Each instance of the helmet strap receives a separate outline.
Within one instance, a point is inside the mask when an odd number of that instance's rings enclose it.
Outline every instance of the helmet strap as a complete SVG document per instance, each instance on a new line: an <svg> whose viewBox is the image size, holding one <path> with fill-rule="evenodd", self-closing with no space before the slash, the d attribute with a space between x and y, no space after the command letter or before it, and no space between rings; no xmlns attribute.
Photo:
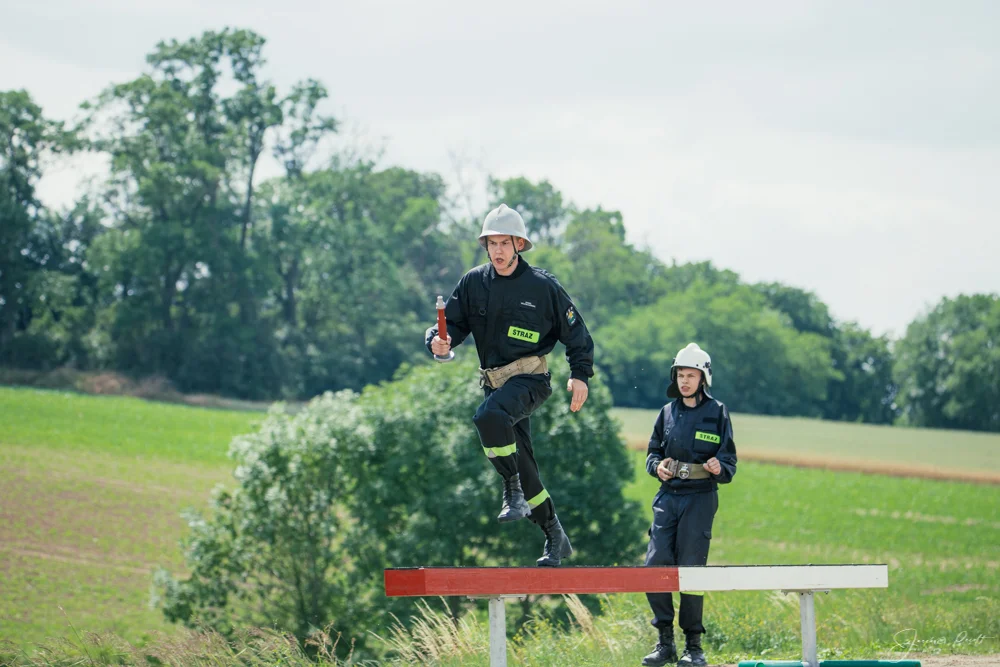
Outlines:
<svg viewBox="0 0 1000 667"><path fill-rule="evenodd" d="M505 268L510 268L519 256L519 252L517 248L516 239L512 234L511 239L513 251L513 255Z"/></svg>

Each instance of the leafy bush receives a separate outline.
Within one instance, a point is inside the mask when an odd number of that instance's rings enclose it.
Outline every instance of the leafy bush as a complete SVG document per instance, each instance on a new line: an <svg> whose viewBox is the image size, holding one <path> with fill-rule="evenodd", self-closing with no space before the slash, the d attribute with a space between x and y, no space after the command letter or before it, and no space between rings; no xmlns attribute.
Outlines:
<svg viewBox="0 0 1000 667"><path fill-rule="evenodd" d="M365 645L366 631L383 626L390 612L406 618L416 610L412 599L385 599L381 574L385 567L533 565L544 543L540 529L526 521L502 526L495 521L501 498L500 479L484 456L471 418L482 397L474 364L459 362L403 369L395 381L355 393L325 394L293 416L275 407L258 433L237 438L231 447L237 485L234 491L216 490L207 516L187 514L190 531L185 553L191 576L181 581L164 571L156 573L157 602L170 620L227 633L245 625L266 626L292 633L303 642L327 625ZM570 413L568 392L558 391L532 418L535 451L545 483L576 548L573 564L638 564L642 551L645 527L638 504L622 497L633 470L610 413L610 393L596 380L583 412ZM559 386L569 374L564 362L557 362L554 383ZM449 610L457 619L464 601L450 597Z"/></svg>

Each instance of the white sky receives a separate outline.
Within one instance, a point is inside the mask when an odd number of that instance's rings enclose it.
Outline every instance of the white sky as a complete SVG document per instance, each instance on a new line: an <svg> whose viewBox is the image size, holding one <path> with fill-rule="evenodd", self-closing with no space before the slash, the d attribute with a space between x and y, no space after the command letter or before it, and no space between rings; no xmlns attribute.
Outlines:
<svg viewBox="0 0 1000 667"><path fill-rule="evenodd" d="M283 88L306 76L321 80L331 92L329 111L345 119L352 138L385 147L385 161L453 178L456 154L468 171L549 180L577 205L621 209L632 242L650 246L665 261L710 261L751 281L774 280L814 290L840 320L856 320L878 333L902 334L908 322L945 295L1000 290L1000 3L891 1L687 2L321 2L60 0L0 1L0 89L25 88L51 117L71 118L80 104L111 83L135 78L156 42L229 26L251 28L268 38L266 73ZM52 206L67 203L79 193L79 176L95 168L79 161L53 169L40 191Z"/></svg>

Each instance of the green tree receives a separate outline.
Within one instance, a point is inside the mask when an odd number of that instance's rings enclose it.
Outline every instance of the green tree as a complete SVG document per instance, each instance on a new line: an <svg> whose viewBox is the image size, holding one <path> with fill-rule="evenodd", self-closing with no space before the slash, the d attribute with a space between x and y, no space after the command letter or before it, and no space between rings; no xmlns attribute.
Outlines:
<svg viewBox="0 0 1000 667"><path fill-rule="evenodd" d="M103 352L92 334L95 326L99 297L97 274L86 260L88 250L104 229L100 222L104 212L85 197L71 210L63 214L44 211L34 222L29 242L21 251L32 267L27 284L27 293L30 297L30 318L13 346L18 364L45 367L65 365L81 368L100 366ZM43 354L24 354L26 348L33 348Z"/></svg>
<svg viewBox="0 0 1000 667"><path fill-rule="evenodd" d="M319 397L294 417L283 413L280 406L272 409L259 432L234 439L230 449L236 485L235 490L215 489L207 515L190 511L186 516L190 532L184 542L184 554L190 575L181 581L161 569L156 572L154 601L169 620L193 627L211 628L227 634L241 627L273 627L292 633L303 642L314 632L333 624L336 629L361 630L373 596L370 583L365 590L348 584L357 578L346 542L357 524L344 511L351 494L357 493L356 476L348 466L368 444L362 414L350 392Z"/></svg>
<svg viewBox="0 0 1000 667"><path fill-rule="evenodd" d="M753 285L753 289L765 297L766 301L770 307L785 314L790 318L792 326L798 331L815 333L827 337L832 337L835 327L835 323L829 312L828 307L812 292L778 283L760 283Z"/></svg>
<svg viewBox="0 0 1000 667"><path fill-rule="evenodd" d="M261 295L267 293L275 276L254 244L255 173L269 136L274 138L275 152L292 175L298 176L319 140L337 126L334 121L315 112L326 91L312 80L296 85L288 96L280 98L274 85L262 78L264 39L251 31L225 29L185 41L161 42L147 58L149 72L130 82L112 86L97 101L90 119L95 148L109 155L111 167L108 198L112 212L112 228L97 252L111 274L105 282L114 298L108 338L115 341L116 367L134 372L167 374L185 389L261 397L275 395L283 384L273 321L261 313Z"/></svg>
<svg viewBox="0 0 1000 667"><path fill-rule="evenodd" d="M736 411L757 413L819 416L829 380L837 375L831 364L829 340L816 334L796 331L786 315L768 307L763 298L749 287L732 289L724 285L710 286L696 284L686 291L669 295L652 305L632 310L629 314L614 320L594 334L598 345L598 359L619 405L653 408L665 404L670 368L675 353L689 342L697 342L712 355L715 382L713 393Z"/></svg>
<svg viewBox="0 0 1000 667"><path fill-rule="evenodd" d="M742 284L738 274L730 270L718 269L709 261L679 264L674 260L671 265L667 267L663 278L666 283L665 293L683 292L696 286L703 287L722 287L734 290Z"/></svg>
<svg viewBox="0 0 1000 667"><path fill-rule="evenodd" d="M571 211L564 205L562 193L545 180L534 183L523 176L500 180L491 177L488 181L488 192L491 209L503 202L518 211L524 219L530 237L542 243L555 244L559 242L568 215Z"/></svg>
<svg viewBox="0 0 1000 667"><path fill-rule="evenodd" d="M892 424L898 412L895 403L897 388L893 375L893 359L890 339L886 336L875 336L855 323L846 323L835 327L831 351L834 368L840 372L841 377L831 379L828 398L824 403L823 417L833 419L878 424Z"/></svg>
<svg viewBox="0 0 1000 667"><path fill-rule="evenodd" d="M562 249L572 263L571 275L563 279L591 326L601 326L616 316L624 314L635 308L655 302L667 292L666 267L649 252L637 250L626 241L623 218L618 211L608 211L598 208L575 212L567 226L563 239Z"/></svg>
<svg viewBox="0 0 1000 667"><path fill-rule="evenodd" d="M45 118L41 109L24 90L0 92L0 362L45 366L56 352L43 335L27 334L15 345L15 335L30 328L35 311L44 306L43 292L55 282L55 276L39 277L38 272L51 269L48 239L39 227L46 224L46 214L36 196L35 187L41 175L46 156L73 148L76 144L75 136L65 130L62 123ZM64 284L57 292L64 293L66 289Z"/></svg>
<svg viewBox="0 0 1000 667"><path fill-rule="evenodd" d="M876 337L855 323L838 324L830 315L828 307L812 292L778 283L761 283L753 285L753 289L763 295L770 307L786 315L795 329L800 332L817 334L830 340L831 360L836 372L831 376L826 399L821 404L821 416L831 419L872 423L892 423L896 417L895 400L896 386L892 379L892 358L889 339L885 336Z"/></svg>
<svg viewBox="0 0 1000 667"><path fill-rule="evenodd" d="M975 294L943 299L935 308L909 325L903 338L896 344L894 376L899 386L898 400L902 421L908 425L990 431L1000 431L1000 297L996 294Z"/></svg>
<svg viewBox="0 0 1000 667"><path fill-rule="evenodd" d="M366 384L390 378L399 365L421 353L422 332L433 319L434 289L446 294L458 278L462 266L458 245L438 229L440 218L438 202L444 187L438 177L396 168L377 170L372 163L334 163L328 169L307 173L296 179L277 179L264 185L258 216L260 226L259 249L269 257L274 277L269 300L278 306L276 331L288 394L302 397L344 387L360 390Z"/></svg>

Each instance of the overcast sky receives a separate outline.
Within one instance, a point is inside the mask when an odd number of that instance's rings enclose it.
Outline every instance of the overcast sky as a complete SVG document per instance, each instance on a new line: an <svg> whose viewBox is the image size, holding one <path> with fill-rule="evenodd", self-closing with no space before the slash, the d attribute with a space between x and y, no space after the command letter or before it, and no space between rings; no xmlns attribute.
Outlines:
<svg viewBox="0 0 1000 667"><path fill-rule="evenodd" d="M331 92L329 111L345 119L351 139L386 148L384 161L454 178L456 155L467 173L548 179L577 205L620 209L632 243L649 246L665 261L710 261L751 281L779 281L817 292L840 320L855 320L878 333L902 334L908 322L946 295L1000 290L1000 2L674 2L307 2L89 0L85 2L0 0L0 89L25 88L51 117L71 118L79 104L112 82L129 80L144 70L144 57L160 39L184 39L227 26L250 28L268 38L266 73L283 88L306 76L321 80ZM56 169L42 182L41 195L53 206L73 201L88 164Z"/></svg>

